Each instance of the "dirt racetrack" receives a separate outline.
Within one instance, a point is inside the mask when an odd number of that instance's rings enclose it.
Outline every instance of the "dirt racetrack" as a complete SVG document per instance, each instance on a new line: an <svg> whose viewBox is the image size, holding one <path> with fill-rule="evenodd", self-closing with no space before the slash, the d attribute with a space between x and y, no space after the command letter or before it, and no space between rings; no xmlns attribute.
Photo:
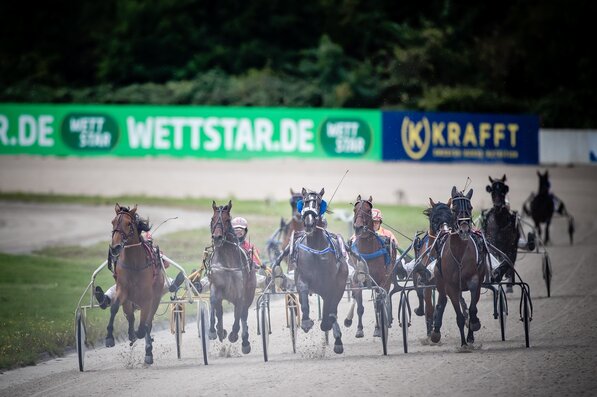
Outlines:
<svg viewBox="0 0 597 397"><path fill-rule="evenodd" d="M111 349L99 348L88 353L85 373L78 372L76 354L0 374L0 395L61 395L221 395L276 396L290 393L307 396L386 395L462 395L467 396L490 395L534 396L595 395L597 388L597 317L594 301L597 297L594 259L597 255L597 245L593 240L597 231L595 197L597 193L596 167L550 167L553 191L565 202L576 219L577 230L575 244L570 247L562 220L552 224L553 245L548 246L554 274L551 298L547 298L538 256L527 254L516 263L518 271L531 288L535 313L530 328L530 348L525 348L523 326L518 317L519 290L508 296L509 310L505 343L501 341L499 323L493 319L490 294L482 295L479 312L482 328L476 335L476 349L470 354L456 353L459 338L452 307L447 307L440 346L421 345L425 327L423 318L413 317L409 333L409 354L402 351L402 331L396 321L390 330L388 356L382 356L380 340L372 337L373 325L372 302L367 302L365 309L365 339L354 339L355 329L342 327L345 354L337 355L322 343L323 336L317 325L307 334L299 330L297 352L293 355L281 301L273 302L269 362L264 364L260 340L255 331L255 312L251 310L249 320L252 348L250 355L242 355L238 344L211 342L210 365L203 366L195 323L188 324L183 340L182 359L176 360L174 337L167 331L154 333L155 364L149 368L143 366L143 344L138 342L131 348L124 342ZM0 160L0 191L16 191L114 195L128 193L168 196L201 196L287 199L289 187L325 188L329 198L346 169L351 169L335 198L349 202L359 194L373 195L375 202L426 205L428 196L444 201L453 185L462 188L468 175L476 192L472 201L476 208L489 207L489 195L484 191L488 174L497 177L507 173L512 207L518 209L529 193L537 188L536 167L519 167L499 165L419 165L407 163L334 162L286 160L235 162L157 159L118 160L112 159L64 159L2 156ZM343 320L349 303L344 298L339 309L339 319Z"/></svg>

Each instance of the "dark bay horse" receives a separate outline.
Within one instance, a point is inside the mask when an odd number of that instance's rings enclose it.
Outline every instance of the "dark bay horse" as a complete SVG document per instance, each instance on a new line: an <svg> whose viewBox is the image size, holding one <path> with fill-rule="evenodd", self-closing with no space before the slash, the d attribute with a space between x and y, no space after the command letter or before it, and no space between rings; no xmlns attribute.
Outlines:
<svg viewBox="0 0 597 397"><path fill-rule="evenodd" d="M481 326L477 313L477 304L480 297L480 287L486 276L487 268L486 264L487 253L484 247L483 237L472 230L472 211L471 198L473 193L472 189L465 195L453 186L452 193L452 208L455 218L455 224L456 230L452 232L443 232L437 237L439 244L435 244L438 262L435 268L435 275L436 285L439 295L435 309L433 329L430 336L433 343L438 343L441 338L441 330L443 315L449 296L456 313L456 319L461 338L461 346L464 350L468 343L474 343L474 332L479 330ZM462 312L460 304L462 291L470 290L471 296L469 311L469 328L466 340L464 335L465 317Z"/></svg>
<svg viewBox="0 0 597 397"><path fill-rule="evenodd" d="M145 337L145 364L153 364L152 344L153 340L150 334L155 313L159 305L164 285L164 274L152 250L141 242L139 227L139 220L136 213L137 205L132 209L115 205L116 216L112 221L112 238L109 250L109 262L114 264L114 274L116 278L116 287L117 299L122 306L128 322L128 333L131 343L138 339ZM140 311L139 327L135 333L134 328L134 311L137 307Z"/></svg>
<svg viewBox="0 0 597 397"><path fill-rule="evenodd" d="M344 292L348 275L348 266L345 260L346 256L345 245L340 236L332 234L322 227L322 219L327 203L322 199L324 188L319 193L302 188L302 199L298 206L304 225L304 231L294 233L289 244L289 249L284 251L290 253L290 261L295 263L296 267L294 275L302 312L301 328L307 333L314 324L309 314L309 293L319 294L323 301L322 320L320 325L321 331L328 331L332 329L335 340L334 351L339 354L343 352L342 335L337 320L337 309ZM280 257L274 266L279 265Z"/></svg>
<svg viewBox="0 0 597 397"><path fill-rule="evenodd" d="M437 260L437 255L434 249L434 246L437 236L442 233L448 233L455 228L453 213L451 207L452 199L450 198L447 203L435 202L429 197L430 207L424 210L423 214L427 216L429 220L429 227L427 233L414 244L416 260L420 260L419 269L426 268L433 262ZM427 331L427 335L430 336L432 330L433 322L434 306L432 300L432 291L428 288L418 288L417 293L419 300L419 307L415 308L415 313L419 316L425 315ZM424 279L420 272L416 272L414 276L414 282L417 287L423 282L428 285L429 281Z"/></svg>
<svg viewBox="0 0 597 397"><path fill-rule="evenodd" d="M251 349L247 322L248 310L254 299L256 287L256 275L249 256L242 247L232 228L230 211L232 207L231 201L226 205L218 207L213 200L212 207L214 212L211 221L212 249L211 256L208 260L207 272L210 283L210 297L211 309L209 338L213 340L217 337L221 341L226 337L227 333L223 326L223 311L222 302L224 298L234 305L234 322L228 340L233 343L237 341L240 328L239 321L242 321L242 352L247 355Z"/></svg>
<svg viewBox="0 0 597 397"><path fill-rule="evenodd" d="M506 198L509 188L506 184L506 174L500 179L494 179L489 177L490 184L486 188L487 192L491 194L493 206L490 210L486 210L482 211L481 220L481 227L485 235L488 242L497 248L507 256L511 264L515 264L517 256L518 242L521 236L517 213L510 210L507 204ZM511 284L514 280L514 271L510 266L506 274L511 283L507 287L507 291L512 292L512 288Z"/></svg>
<svg viewBox="0 0 597 397"><path fill-rule="evenodd" d="M547 169L543 175L538 170L539 184L538 193L531 196L523 206L523 212L527 215L531 216L535 224L535 227L540 237L542 236L541 228L541 224L545 223L545 237L544 241L546 245L550 241L549 233L549 229L553 215L556 210L559 214L568 217L568 231L571 245L573 243L574 225L573 217L569 214L563 202L550 191L551 184L550 184L548 171ZM530 200L530 209L528 205Z"/></svg>
<svg viewBox="0 0 597 397"><path fill-rule="evenodd" d="M388 293L391 285L394 279L394 270L393 266L396 258L396 248L393 242L386 238L379 236L374 229L372 217L373 204L371 195L368 200L362 200L360 194L356 200L353 210L353 224L355 232L354 240L351 245L350 249L356 256L361 258L366 262L370 276L378 286L382 288ZM355 299L357 306L358 322L355 337L360 338L364 336L362 318L364 311L362 291L355 282L357 280L351 280L353 288L352 295ZM348 327L352 324L353 306L344 322L344 326ZM377 337L381 336L380 325L376 322L373 336Z"/></svg>

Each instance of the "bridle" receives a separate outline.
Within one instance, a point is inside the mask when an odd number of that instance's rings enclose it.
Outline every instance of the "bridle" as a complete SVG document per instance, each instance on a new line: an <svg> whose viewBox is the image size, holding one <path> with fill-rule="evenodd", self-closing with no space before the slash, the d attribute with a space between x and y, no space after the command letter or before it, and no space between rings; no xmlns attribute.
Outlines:
<svg viewBox="0 0 597 397"><path fill-rule="evenodd" d="M360 200L355 203L354 208L355 213L354 218L353 226L357 235L361 235L363 232L367 232L374 233L373 226L373 222L371 210L373 207L372 203L366 200ZM355 226L357 221L360 217L364 224L361 229L357 232L357 227ZM365 203L369 204L371 208L368 210L362 208Z"/></svg>
<svg viewBox="0 0 597 397"><path fill-rule="evenodd" d="M232 242L227 239L228 235L234 235L235 239L234 243L236 244L238 243L238 239L234 233L232 232L231 227L226 228L224 224L223 217L222 215L224 210L224 206L217 207L217 215L215 223L213 217L210 224L210 229L212 237L212 242L214 242L214 245L219 246L224 242ZM215 241L218 236L214 236L219 229L222 236L222 240Z"/></svg>
<svg viewBox="0 0 597 397"><path fill-rule="evenodd" d="M110 255L113 260L117 260L118 257L123 249L140 245L140 243L128 244L129 239L131 239L137 234L138 235L137 229L136 220L129 212L125 211L119 211L117 214L117 218L116 225L112 231L112 242L116 233L120 234L121 238L121 241L118 245L114 246L111 243L109 247ZM123 219L123 215L129 217L130 221L129 229L128 234L124 232L122 223Z"/></svg>
<svg viewBox="0 0 597 397"><path fill-rule="evenodd" d="M506 207L506 195L509 189L506 184L499 180L493 182L491 186L491 194L492 198L493 206L498 209L502 209Z"/></svg>
<svg viewBox="0 0 597 397"><path fill-rule="evenodd" d="M456 227L457 231L461 231L461 224L466 224L470 226L472 220L471 207L472 209L470 198L463 196L457 196L452 198L452 206L456 208L453 211L455 215Z"/></svg>

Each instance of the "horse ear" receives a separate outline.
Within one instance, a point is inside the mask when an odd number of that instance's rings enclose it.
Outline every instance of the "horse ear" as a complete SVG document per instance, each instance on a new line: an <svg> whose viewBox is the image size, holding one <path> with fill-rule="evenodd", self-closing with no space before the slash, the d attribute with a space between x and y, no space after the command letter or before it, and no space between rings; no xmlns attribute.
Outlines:
<svg viewBox="0 0 597 397"><path fill-rule="evenodd" d="M457 196L457 190L455 186L453 186L451 193L451 197L453 198Z"/></svg>
<svg viewBox="0 0 597 397"><path fill-rule="evenodd" d="M215 200L213 200L212 203L212 207L214 211L218 209L217 208Z"/></svg>
<svg viewBox="0 0 597 397"><path fill-rule="evenodd" d="M361 202L361 195L359 194L356 199L357 204L360 200Z"/></svg>
<svg viewBox="0 0 597 397"><path fill-rule="evenodd" d="M472 198L473 193L473 189L470 189L466 196L469 200Z"/></svg>
<svg viewBox="0 0 597 397"><path fill-rule="evenodd" d="M228 205L228 210L230 211L232 208L232 202L230 199Z"/></svg>
<svg viewBox="0 0 597 397"><path fill-rule="evenodd" d="M306 196L307 192L305 188L303 186L301 193L303 197Z"/></svg>
<svg viewBox="0 0 597 397"><path fill-rule="evenodd" d="M429 198L429 200L431 207L435 207L436 205L434 201L433 202L432 198Z"/></svg>
<svg viewBox="0 0 597 397"><path fill-rule="evenodd" d="M504 174L501 180L502 182L506 182L506 178L507 180L506 175L507 174Z"/></svg>
<svg viewBox="0 0 597 397"><path fill-rule="evenodd" d="M548 175L548 170L546 170L544 175L547 179Z"/></svg>
<svg viewBox="0 0 597 397"><path fill-rule="evenodd" d="M492 177L491 176L488 177L490 182L491 183L493 184L494 181Z"/></svg>
<svg viewBox="0 0 597 397"><path fill-rule="evenodd" d="M538 177L541 177L542 175L538 169L536 172Z"/></svg>
<svg viewBox="0 0 597 397"><path fill-rule="evenodd" d="M322 188L319 194L321 198L322 196L323 198L323 196L325 192L324 188Z"/></svg>
<svg viewBox="0 0 597 397"><path fill-rule="evenodd" d="M121 206L117 203L116 202L115 208L115 212L118 214L120 212L121 208Z"/></svg>
<svg viewBox="0 0 597 397"><path fill-rule="evenodd" d="M373 199L371 195L370 196L368 200L370 204L371 202L372 204Z"/></svg>

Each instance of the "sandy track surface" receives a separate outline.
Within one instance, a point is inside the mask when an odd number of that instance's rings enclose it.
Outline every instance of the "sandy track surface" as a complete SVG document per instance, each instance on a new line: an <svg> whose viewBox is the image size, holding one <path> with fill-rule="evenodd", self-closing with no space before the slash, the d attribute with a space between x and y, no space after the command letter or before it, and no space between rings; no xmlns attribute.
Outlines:
<svg viewBox="0 0 597 397"><path fill-rule="evenodd" d="M131 348L124 342L111 349L99 348L88 353L86 363L88 371L79 373L75 355L0 374L0 395L180 395L223 395L276 396L285 393L299 393L306 396L333 395L530 395L593 395L597 387L595 372L597 365L597 315L594 308L596 278L594 265L597 249L593 236L597 231L595 201L596 186L595 167L576 167L551 169L553 190L564 200L577 221L577 238L574 246L568 246L564 222L556 221L552 227L554 245L548 247L554 270L552 296L547 298L541 274L540 258L528 253L516 264L521 276L531 287L534 309L531 325L531 348L524 348L524 331L518 315L519 290L510 296L506 341L501 341L499 323L493 319L490 294L482 295L479 313L483 328L476 335L478 349L468 354L456 353L459 338L452 307L448 306L444 320L442 345L425 346L418 341L425 335L424 319L413 317L409 332L409 354L403 354L401 330L396 321L390 331L389 356L383 356L379 339L372 338L373 325L372 302L367 302L365 316L365 339L354 339L355 329L342 327L345 352L339 356L323 344L323 336L317 325L308 334L298 331L298 353L293 355L281 301L273 302L269 362L264 364L260 340L255 331L255 311L250 312L249 324L253 351L248 355L241 355L238 344L211 342L210 365L202 365L196 325L189 322L184 337L182 359L177 361L174 337L167 331L155 332L155 364L147 369L143 364L143 344L138 342ZM245 198L288 197L288 186L325 187L331 193L345 170L352 169L336 197L349 201L359 194L372 194L378 202L397 202L396 190L403 190L402 201L424 206L428 196L445 200L453 184L462 187L467 175L474 181L476 206L488 206L489 196L484 190L488 175L499 176L506 173L510 182L512 206L516 209L537 185L535 167L387 164L339 162L259 161L238 163L159 160L95 160L20 158L2 157L0 161L1 190L98 194L108 191L112 194L126 193L125 184L117 178L122 168L137 170L143 178L158 180L161 192L151 190L154 184L130 183L127 189L142 189L138 193L207 196L215 193ZM348 303L344 298L338 311L341 321L347 313ZM36 166L39 174L49 173L40 179L32 178ZM229 315L224 322L229 329L231 322ZM96 183L85 182L90 176ZM310 311L316 318L316 307Z"/></svg>

